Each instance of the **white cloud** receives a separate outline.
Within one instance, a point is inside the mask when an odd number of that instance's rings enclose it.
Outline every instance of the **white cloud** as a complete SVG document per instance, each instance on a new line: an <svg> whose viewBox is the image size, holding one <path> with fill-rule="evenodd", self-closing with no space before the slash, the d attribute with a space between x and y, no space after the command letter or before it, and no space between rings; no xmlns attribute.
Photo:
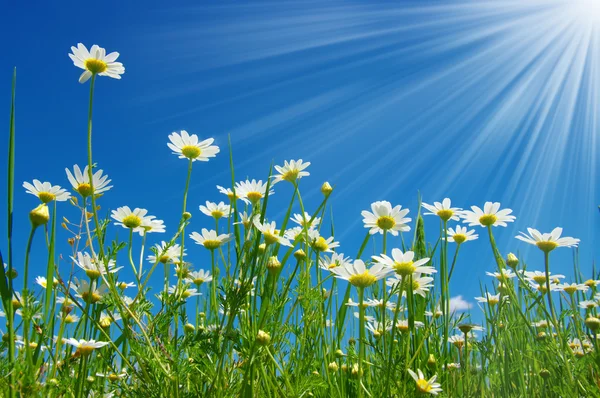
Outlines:
<svg viewBox="0 0 600 398"><path fill-rule="evenodd" d="M464 299L462 295L459 295L451 298L449 303L450 311L451 313L457 311L464 311L470 309L472 306L472 304L468 302Z"/></svg>

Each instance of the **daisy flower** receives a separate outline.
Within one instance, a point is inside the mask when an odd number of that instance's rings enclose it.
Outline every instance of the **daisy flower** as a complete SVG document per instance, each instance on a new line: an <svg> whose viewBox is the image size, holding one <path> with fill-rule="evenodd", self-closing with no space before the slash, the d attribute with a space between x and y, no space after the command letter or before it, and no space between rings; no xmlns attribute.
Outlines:
<svg viewBox="0 0 600 398"><path fill-rule="evenodd" d="M308 233L309 242L308 242L313 249L318 252L333 252L333 248L339 247L339 242L334 242L334 237L330 237L326 239L320 235L317 230L309 230Z"/></svg>
<svg viewBox="0 0 600 398"><path fill-rule="evenodd" d="M81 355L86 356L92 353L94 349L101 348L109 344L108 342L96 341L92 339L88 341L82 339L78 340L74 338L69 338L65 340L65 343L74 346Z"/></svg>
<svg viewBox="0 0 600 398"><path fill-rule="evenodd" d="M480 303L486 303L491 306L495 306L497 304L501 301L501 297L500 293L496 294L495 295L488 292L486 292L486 296L484 297L475 297L475 300ZM506 301L509 297L503 295L502 300Z"/></svg>
<svg viewBox="0 0 600 398"><path fill-rule="evenodd" d="M409 321L405 319L406 320L398 320L396 324L396 328L401 332L408 332L409 330ZM424 323L419 321L414 321L414 328L420 328L424 327Z"/></svg>
<svg viewBox="0 0 600 398"><path fill-rule="evenodd" d="M401 210L400 204L392 208L390 202L386 201L378 201L371 204L371 208L372 212L366 211L362 211L363 221L365 228L370 228L369 233L372 234L378 233L383 234L389 231L393 236L397 236L399 231L410 231L410 227L406 224L411 221L411 218L404 218L409 213L409 209L405 209Z"/></svg>
<svg viewBox="0 0 600 398"><path fill-rule="evenodd" d="M537 246L541 250L546 253L550 252L558 247L575 247L579 244L580 240L572 237L560 237L562 233L562 228L557 227L550 233L541 233L537 230L532 228L527 228L529 235L522 232L516 238L527 243Z"/></svg>
<svg viewBox="0 0 600 398"><path fill-rule="evenodd" d="M231 209L229 205L227 205L223 202L215 203L206 201L206 206L202 205L199 206L200 211L204 214L217 220L223 217L229 218L230 213Z"/></svg>
<svg viewBox="0 0 600 398"><path fill-rule="evenodd" d="M394 248L391 253L393 255L390 257L385 254L378 256L372 256L373 260L377 263L385 266L394 271L399 275L404 277L415 273L424 274L431 274L437 272L432 266L422 266L430 260L429 258L424 258L413 262L415 253L411 251L404 253L398 248Z"/></svg>
<svg viewBox="0 0 600 398"><path fill-rule="evenodd" d="M428 380L425 377L423 373L420 369L417 370L418 374L411 370L412 369L407 369L407 370L416 383L416 388L418 392L422 393L426 393L430 394L435 395L442 391L441 385L439 383L435 383L436 378L437 380L437 375L435 375Z"/></svg>
<svg viewBox="0 0 600 398"><path fill-rule="evenodd" d="M379 336L392 329L392 325L391 322L386 322L385 326L383 322L379 322L375 320L375 321L366 324L366 328L373 333L375 337Z"/></svg>
<svg viewBox="0 0 600 398"><path fill-rule="evenodd" d="M123 64L119 62L115 62L119 55L118 51L107 54L105 49L94 44L89 51L82 43L78 43L77 47L71 46L72 53L68 54L75 66L84 70L79 79L79 83L85 83L92 75L107 76L116 79L121 79L120 75L124 74L125 70Z"/></svg>
<svg viewBox="0 0 600 398"><path fill-rule="evenodd" d="M459 245L467 241L470 241L478 239L478 234L475 234L475 230L469 230L465 227L460 226L456 226L456 229L451 228L447 228L448 242L455 242Z"/></svg>
<svg viewBox="0 0 600 398"><path fill-rule="evenodd" d="M584 292L589 290L589 287L584 284L570 283L572 284L566 283L562 284L558 284L557 286L561 288L564 291L571 295L578 291L582 291Z"/></svg>
<svg viewBox="0 0 600 398"><path fill-rule="evenodd" d="M346 266L351 265L352 260L348 257L344 257L344 253L334 253L330 256L324 255L319 257L319 265L322 269L327 270L337 267L342 266Z"/></svg>
<svg viewBox="0 0 600 398"><path fill-rule="evenodd" d="M117 321L121 319L121 317L119 314L115 313L114 314L105 312L103 311L100 315L99 320L100 321L98 321L101 326L105 328L110 326L112 323Z"/></svg>
<svg viewBox="0 0 600 398"><path fill-rule="evenodd" d="M84 198L89 197L92 193L98 195L111 189L113 187L108 185L111 181L106 174L103 177L103 170L96 171L92 176L93 188L93 193L89 177L88 166L85 166L83 172L80 169L78 165L73 165L73 174L69 169L65 169L67 177L73 188L77 192Z"/></svg>
<svg viewBox="0 0 600 398"><path fill-rule="evenodd" d="M276 223L274 222L269 223L265 221L265 223L261 223L258 219L255 219L254 222L255 227L262 233L266 244L268 245L277 243L284 246L293 247L289 240L286 237L278 235L280 231L276 229Z"/></svg>
<svg viewBox="0 0 600 398"><path fill-rule="evenodd" d="M235 199L239 199L239 197L236 193L235 194L231 188L225 188L221 186L218 185L216 186L219 192L227 196L230 201L233 202Z"/></svg>
<svg viewBox="0 0 600 398"><path fill-rule="evenodd" d="M306 212L304 212L304 216L301 214L295 214L289 219L293 222L301 226L302 227L307 227L307 229L311 229L316 228L319 224L321 220L320 218L315 216L311 223L310 221L312 216Z"/></svg>
<svg viewBox="0 0 600 398"><path fill-rule="evenodd" d="M430 212L422 213L425 215L436 215L440 217L444 221L452 220L459 221L459 215L462 210L463 209L451 207L451 201L449 198L445 198L442 202L436 202L432 205L423 202L421 206Z"/></svg>
<svg viewBox="0 0 600 398"><path fill-rule="evenodd" d="M114 260L109 260L108 267L107 267L101 262L97 259L92 257L87 253L77 252L77 258L71 256L71 258L77 266L83 270L90 279L97 279L102 275L106 275L108 269L108 273L114 273L121 269L122 267L115 268L115 264Z"/></svg>
<svg viewBox="0 0 600 398"><path fill-rule="evenodd" d="M242 224L246 229L250 228L253 224L253 220L255 219L259 219L260 215L257 214L252 217L247 214L245 210L244 212L239 212L239 217L240 221L233 223L236 224Z"/></svg>
<svg viewBox="0 0 600 398"><path fill-rule="evenodd" d="M132 211L128 206L124 206L116 209L111 212L111 217L116 220L115 225L120 225L127 229L132 229L136 231L140 228L148 216L146 216L148 211L146 209L136 208Z"/></svg>
<svg viewBox="0 0 600 398"><path fill-rule="evenodd" d="M201 284L210 282L214 279L213 278L208 271L202 270L198 270L200 271L195 271L189 272L188 276L186 279L187 282L200 286Z"/></svg>
<svg viewBox="0 0 600 398"><path fill-rule="evenodd" d="M506 209L500 210L500 202L486 202L483 210L476 206L471 206L472 211L465 210L460 213L460 217L464 219L462 223L468 223L469 226L480 226L484 227L493 226L501 226L506 227L508 222L512 222L517 218L513 215L509 215L513 212L511 209Z"/></svg>
<svg viewBox="0 0 600 398"><path fill-rule="evenodd" d="M333 273L336 278L343 279L347 281L351 284L359 288L364 288L370 286L379 280L388 276L394 270L382 264L375 264L369 269L366 268L365 263L361 260L355 260L354 263L345 263L328 270Z"/></svg>
<svg viewBox="0 0 600 398"><path fill-rule="evenodd" d="M140 236L144 236L144 234L151 233L164 233L166 228L163 220L156 219L155 216L148 216L143 218L141 226L135 230L139 233Z"/></svg>
<svg viewBox="0 0 600 398"><path fill-rule="evenodd" d="M418 272L412 276L412 284L413 294L417 294L425 298L427 293L429 289L433 287L433 278L428 276L421 276ZM394 277L387 280L386 284L394 289L400 286L402 282L402 277L398 278ZM406 296L406 292L405 289L402 293L403 296Z"/></svg>
<svg viewBox="0 0 600 398"><path fill-rule="evenodd" d="M453 335L448 338L448 343L450 343L454 345L456 347L460 349L464 346L465 342L465 338L464 335Z"/></svg>
<svg viewBox="0 0 600 398"><path fill-rule="evenodd" d="M173 154L178 155L180 159L189 159L192 161L207 161L211 158L215 157L220 151L218 146L210 145L214 142L214 138L209 138L200 142L196 134L189 135L184 129L180 133L174 132L168 136L171 142L166 144L173 152Z"/></svg>
<svg viewBox="0 0 600 398"><path fill-rule="evenodd" d="M167 246L167 242L163 241L159 244L155 244L152 249L157 253L147 257L147 260L153 263L161 262L162 264L172 263L179 260L179 256L181 255L181 249L180 245L176 244L171 246ZM183 254L185 256L185 249Z"/></svg>
<svg viewBox="0 0 600 398"><path fill-rule="evenodd" d="M213 250L219 248L223 244L228 242L234 237L230 234L224 234L218 235L216 231L212 230L210 231L204 228L203 227L201 234L197 232L192 232L190 235L191 239L195 241L197 244L202 245L209 250Z"/></svg>
<svg viewBox="0 0 600 398"><path fill-rule="evenodd" d="M43 182L43 183L36 179L34 179L32 184L28 182L23 182L23 187L25 188L27 193L31 194L38 197L43 203L48 203L54 200L59 201L67 201L71 196L69 192L57 185L53 186L50 182Z"/></svg>
<svg viewBox="0 0 600 398"><path fill-rule="evenodd" d="M168 292L170 294L180 294L180 299L184 300L190 297L196 296L200 296L201 294L194 288L187 288L187 286L185 286L181 289L178 292L177 285L173 286L169 287Z"/></svg>
<svg viewBox="0 0 600 398"><path fill-rule="evenodd" d="M42 276L38 276L35 280L35 283L45 289L47 288L47 280L46 278ZM59 281L54 277L53 278L53 285L55 286L57 285Z"/></svg>
<svg viewBox="0 0 600 398"><path fill-rule="evenodd" d="M497 280L502 281L512 278L516 277L516 274L509 269L501 269L500 272L486 272L486 275L495 277Z"/></svg>
<svg viewBox="0 0 600 398"><path fill-rule="evenodd" d="M311 174L304 170L312 163L308 162L304 162L300 159L298 160L284 161L284 166L279 166L275 165L276 171L280 174L273 176L274 180L273 182L274 184L285 180L286 181L294 183L301 178L305 176L309 176Z"/></svg>
<svg viewBox="0 0 600 398"><path fill-rule="evenodd" d="M540 284L544 284L546 282L546 278L547 276L545 272L537 271L523 271L521 272L525 275L525 279L532 281L534 281ZM553 282L555 281L558 283L560 278L564 280L565 276L561 274L557 274L553 275L552 273L549 273L550 280Z"/></svg>
<svg viewBox="0 0 600 398"><path fill-rule="evenodd" d="M589 300L584 300L578 303L578 305L579 307L585 309L589 309L587 310L597 307L599 305L597 301Z"/></svg>
<svg viewBox="0 0 600 398"><path fill-rule="evenodd" d="M70 287L77 293L76 297L82 298L85 302L92 303L92 304L101 301L104 296L107 292L107 288L105 285L97 286L97 283L93 282L92 281L91 286L86 279L79 280L75 277L73 277L74 282Z"/></svg>
<svg viewBox="0 0 600 398"><path fill-rule="evenodd" d="M235 186L235 190L240 199L244 200L244 202L249 203L256 204L267 195L267 182L263 183L261 179L257 181L253 179L252 181L247 181L237 182ZM268 193L268 195L271 196L275 193L271 188Z"/></svg>

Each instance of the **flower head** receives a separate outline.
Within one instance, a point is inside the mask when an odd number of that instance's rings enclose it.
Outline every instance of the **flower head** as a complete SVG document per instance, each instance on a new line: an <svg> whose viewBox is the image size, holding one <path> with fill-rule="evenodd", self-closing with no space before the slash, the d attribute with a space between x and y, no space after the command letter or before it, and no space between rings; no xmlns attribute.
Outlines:
<svg viewBox="0 0 600 398"><path fill-rule="evenodd" d="M423 213L426 215L436 215L444 221L452 220L456 221L460 220L458 216L461 210L460 208L451 207L451 201L449 198L445 198L442 202L436 202L432 205L423 202L421 206L430 212Z"/></svg>
<svg viewBox="0 0 600 398"><path fill-rule="evenodd" d="M476 225L484 227L493 226L501 226L506 227L508 222L512 222L517 218L513 215L509 215L512 213L512 209L504 209L500 210L500 202L486 202L483 210L476 206L471 206L472 211L466 210L461 212L460 215L464 220L462 221L470 226L476 226Z"/></svg>
<svg viewBox="0 0 600 398"><path fill-rule="evenodd" d="M558 247L575 247L579 244L580 240L572 237L560 237L562 233L562 228L557 227L550 233L541 233L537 230L532 228L527 228L529 235L522 232L516 238L527 243L537 246L541 250L547 253Z"/></svg>
<svg viewBox="0 0 600 398"><path fill-rule="evenodd" d="M382 264L375 264L369 269L366 268L365 263L361 260L355 260L354 263L344 263L337 267L331 268L328 270L333 273L334 273L336 278L347 280L351 284L359 288L364 288L370 286L379 280L384 278L394 271Z"/></svg>
<svg viewBox="0 0 600 398"><path fill-rule="evenodd" d="M78 43L77 47L71 47L72 53L68 54L75 66L84 70L79 79L79 83L85 83L88 79L94 75L106 76L117 79L121 79L120 75L124 74L125 70L123 64L119 62L115 62L119 55L118 51L107 54L105 49L94 44L89 51L82 43Z"/></svg>
<svg viewBox="0 0 600 398"><path fill-rule="evenodd" d="M305 227L305 225L308 229L312 229L315 228L319 225L321 220L320 218L315 216L311 223L311 217L312 217L309 213L305 212L304 211L304 215L300 214L295 214L289 219L293 222L301 226L301 227Z"/></svg>
<svg viewBox="0 0 600 398"><path fill-rule="evenodd" d="M77 352L84 356L86 356L92 353L94 349L101 348L109 344L108 342L96 341L92 339L88 341L82 339L78 340L74 338L65 339L65 343L69 344L77 348Z"/></svg>
<svg viewBox="0 0 600 398"><path fill-rule="evenodd" d="M414 260L415 253L411 251L404 253L399 248L394 248L392 251L392 256L390 257L385 254L381 254L381 256L374 256L372 257L374 261L387 267L396 272L400 276L405 277L414 273L425 274L429 274L437 272L432 266L422 266L430 260L429 258L425 258L415 261Z"/></svg>
<svg viewBox="0 0 600 398"><path fill-rule="evenodd" d="M322 269L327 270L341 266L347 267L347 266L351 265L351 259L348 257L344 257L344 253L334 253L330 256L324 255L319 257L319 265Z"/></svg>
<svg viewBox="0 0 600 398"><path fill-rule="evenodd" d="M73 165L73 175L69 169L65 169L69 181L75 191L85 198L92 194L98 195L111 189L113 187L108 185L111 181L106 174L103 177L103 170L99 170L94 173L92 177L93 187L93 193L89 177L88 166L85 167L82 173L78 165Z"/></svg>
<svg viewBox="0 0 600 398"><path fill-rule="evenodd" d="M459 245L465 242L478 239L478 235L475 234L475 230L469 230L465 227L460 226L456 226L456 229L448 228L447 232L448 238L448 242L454 242Z"/></svg>
<svg viewBox="0 0 600 398"><path fill-rule="evenodd" d="M428 380L425 377L423 373L420 369L417 370L418 374L411 370L412 369L407 369L409 373L416 383L416 388L418 392L423 393L428 393L433 395L437 395L438 393L443 391L439 383L435 383L436 378L437 380L437 375L435 375Z"/></svg>
<svg viewBox="0 0 600 398"><path fill-rule="evenodd" d="M248 180L236 183L235 188L236 194L243 200L247 203L251 203L254 205L256 204L267 195L267 182L263 183L262 180L255 181L254 179L250 181ZM268 195L272 196L275 192L271 189L269 189Z"/></svg>
<svg viewBox="0 0 600 398"><path fill-rule="evenodd" d="M310 162L305 162L301 159L297 160L285 161L283 166L275 166L276 171L280 174L275 175L273 183L277 183L285 180L286 181L294 183L299 179L305 176L309 176L310 172L304 171L309 165L310 167Z"/></svg>
<svg viewBox="0 0 600 398"><path fill-rule="evenodd" d="M223 217L228 218L230 214L230 209L231 209L230 205L227 205L223 202L215 203L206 201L206 206L202 205L199 206L200 211L204 214L208 216L212 217L217 220Z"/></svg>
<svg viewBox="0 0 600 398"><path fill-rule="evenodd" d="M262 223L257 219L255 219L254 222L255 227L261 232L267 245L274 244L279 244L285 246L291 247L292 245L290 241L285 237L280 235L280 231L276 229L276 222L266 222Z"/></svg>
<svg viewBox="0 0 600 398"><path fill-rule="evenodd" d="M28 182L24 182L23 186L26 190L27 193L37 196L43 203L48 203L54 200L59 201L65 201L69 199L71 195L64 189L57 185L53 186L50 182L43 182L43 183L36 179L34 179L32 184Z"/></svg>
<svg viewBox="0 0 600 398"><path fill-rule="evenodd" d="M325 238L319 235L319 231L313 229L308 231L309 245L317 252L331 252L337 247L339 247L339 242L335 242L333 237Z"/></svg>
<svg viewBox="0 0 600 398"><path fill-rule="evenodd" d="M173 244L172 246L168 246L166 242L162 241L160 244L156 244L153 248L157 254L155 255L148 255L147 260L153 263L160 262L164 264L172 263L178 261L181 254L181 247L177 244ZM185 250L183 254L185 255Z"/></svg>
<svg viewBox="0 0 600 398"><path fill-rule="evenodd" d="M111 217L116 220L115 225L120 225L127 229L131 229L137 231L143 225L146 218L147 211L146 209L136 208L132 211L128 206L124 206L116 209L111 212Z"/></svg>
<svg viewBox="0 0 600 398"><path fill-rule="evenodd" d="M412 220L404 217L409 213L409 209L400 210L402 206L398 205L392 208L390 202L386 201L379 201L372 203L371 208L372 212L366 211L362 211L363 221L365 227L370 229L369 233L372 234L378 233L383 234L389 231L392 235L397 236L399 231L405 232L410 230L410 227L406 224Z"/></svg>
<svg viewBox="0 0 600 398"><path fill-rule="evenodd" d="M209 231L207 229L203 228L200 234L196 232L191 232L190 236L196 243L202 245L209 250L213 250L219 248L223 243L227 243L233 238L231 234L224 234L218 235L216 231L213 230Z"/></svg>
<svg viewBox="0 0 600 398"><path fill-rule="evenodd" d="M171 142L167 144L174 154L178 155L180 159L189 159L193 161L207 161L211 158L215 157L220 151L218 146L210 145L214 142L214 138L210 138L200 142L196 134L189 135L184 129L180 133L174 132L169 135L169 139Z"/></svg>
<svg viewBox="0 0 600 398"><path fill-rule="evenodd" d="M97 279L102 275L106 275L107 272L112 273L116 272L123 267L115 268L114 260L109 260L108 268L101 262L97 259L92 257L87 253L77 252L77 258L71 257L75 264L83 270L90 279Z"/></svg>
<svg viewBox="0 0 600 398"><path fill-rule="evenodd" d="M213 278L208 271L202 270L198 270L200 271L193 271L188 273L188 277L186 279L187 282L200 286L201 284L210 282L214 279Z"/></svg>

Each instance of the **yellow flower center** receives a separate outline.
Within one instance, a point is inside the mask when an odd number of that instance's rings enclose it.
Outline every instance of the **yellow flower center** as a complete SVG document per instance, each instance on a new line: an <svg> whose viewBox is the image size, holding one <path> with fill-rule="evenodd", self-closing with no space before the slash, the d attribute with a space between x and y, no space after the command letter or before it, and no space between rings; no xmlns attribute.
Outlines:
<svg viewBox="0 0 600 398"><path fill-rule="evenodd" d="M133 214L130 214L123 218L122 223L128 228L134 229L140 226L142 222L141 218Z"/></svg>
<svg viewBox="0 0 600 398"><path fill-rule="evenodd" d="M64 322L68 324L73 323L75 322L75 318L71 315L68 315L64 318Z"/></svg>
<svg viewBox="0 0 600 398"><path fill-rule="evenodd" d="M283 174L281 178L286 181L293 182L297 179L299 174L299 170L295 169L292 169Z"/></svg>
<svg viewBox="0 0 600 398"><path fill-rule="evenodd" d="M408 332L409 328L408 322L404 323L404 322L396 324L396 328L401 332Z"/></svg>
<svg viewBox="0 0 600 398"><path fill-rule="evenodd" d="M224 216L224 213L222 211L216 210L212 212L211 213L212 217L218 220L219 219Z"/></svg>
<svg viewBox="0 0 600 398"><path fill-rule="evenodd" d="M378 218L376 223L378 227L385 231L391 229L395 226L396 222L394 218L389 216L382 216Z"/></svg>
<svg viewBox="0 0 600 398"><path fill-rule="evenodd" d="M419 281L413 281L412 286L413 287L413 291L415 291L419 289L420 288L420 284Z"/></svg>
<svg viewBox="0 0 600 398"><path fill-rule="evenodd" d="M565 287L564 286L564 291L571 295L575 293L577 291L577 287L575 286L570 285Z"/></svg>
<svg viewBox="0 0 600 398"><path fill-rule="evenodd" d="M90 58L85 61L85 67L86 69L94 74L101 73L105 72L107 69L107 63L104 61L96 59Z"/></svg>
<svg viewBox="0 0 600 398"><path fill-rule="evenodd" d="M182 298L185 299L189 298L191 295L191 291L189 290L184 290L182 294Z"/></svg>
<svg viewBox="0 0 600 398"><path fill-rule="evenodd" d="M437 212L437 214L442 220L447 221L454 215L454 211L453 211L449 209L442 209Z"/></svg>
<svg viewBox="0 0 600 398"><path fill-rule="evenodd" d="M463 243L467 240L467 236L465 234L461 234L457 233L458 234L454 234L452 237L455 243L459 244L459 245Z"/></svg>
<svg viewBox="0 0 600 398"><path fill-rule="evenodd" d="M159 262L165 264L168 262L169 262L170 258L169 255L165 255L167 254L160 256L159 258Z"/></svg>
<svg viewBox="0 0 600 398"><path fill-rule="evenodd" d="M88 277L93 280L99 278L101 274L99 270L95 269L86 269L86 271L85 272Z"/></svg>
<svg viewBox="0 0 600 398"><path fill-rule="evenodd" d="M48 203L54 200L55 200L56 196L53 194L52 193L43 191L44 192L39 192L38 195L39 199L44 203Z"/></svg>
<svg viewBox="0 0 600 398"><path fill-rule="evenodd" d="M203 243L204 247L210 250L212 250L216 249L220 247L221 243L219 240L205 240Z"/></svg>
<svg viewBox="0 0 600 398"><path fill-rule="evenodd" d="M274 233L268 232L263 233L265 241L266 244L268 245L276 243L279 241L279 236L277 235L275 230Z"/></svg>
<svg viewBox="0 0 600 398"><path fill-rule="evenodd" d="M596 285L596 281L591 279L583 283L587 286L590 287L595 287Z"/></svg>
<svg viewBox="0 0 600 398"><path fill-rule="evenodd" d="M491 306L493 306L499 303L499 300L495 298L488 298L488 304Z"/></svg>
<svg viewBox="0 0 600 398"><path fill-rule="evenodd" d="M237 200L237 194L236 196L233 192L229 192L228 191L227 196L229 199L229 200L233 202L236 198Z"/></svg>
<svg viewBox="0 0 600 398"><path fill-rule="evenodd" d="M339 266L340 264L337 262L335 261L331 263L326 267L329 269L331 269Z"/></svg>
<svg viewBox="0 0 600 398"><path fill-rule="evenodd" d="M429 384L427 380L423 379L419 379L416 383L417 390L420 392L424 393L428 393L432 390L432 386Z"/></svg>
<svg viewBox="0 0 600 398"><path fill-rule="evenodd" d="M76 350L83 356L87 356L91 354L93 352L94 348L95 347L82 345Z"/></svg>
<svg viewBox="0 0 600 398"><path fill-rule="evenodd" d="M81 295L84 300L85 301L89 303L96 303L102 299L102 297L96 292L92 292L91 294L88 292L83 292Z"/></svg>
<svg viewBox="0 0 600 398"><path fill-rule="evenodd" d="M252 192L248 192L246 196L253 204L255 204L263 198L263 194L259 192L255 191L250 191Z"/></svg>
<svg viewBox="0 0 600 398"><path fill-rule="evenodd" d="M464 341L462 340L455 340L451 343L458 348L462 348L464 345Z"/></svg>
<svg viewBox="0 0 600 398"><path fill-rule="evenodd" d="M546 276L544 275L537 275L532 278L532 279L539 284L544 284L546 281Z"/></svg>
<svg viewBox="0 0 600 398"><path fill-rule="evenodd" d="M314 241L312 246L315 251L322 252L326 251L330 248L329 247L326 240L322 237L320 237Z"/></svg>
<svg viewBox="0 0 600 398"><path fill-rule="evenodd" d="M101 327L106 328L110 326L112 322L111 318L109 317L104 317L100 319L99 323Z"/></svg>
<svg viewBox="0 0 600 398"><path fill-rule="evenodd" d="M182 148L181 149L182 154L189 159L194 159L198 158L201 154L201 149L196 146L188 145L187 145Z"/></svg>
<svg viewBox="0 0 600 398"><path fill-rule="evenodd" d="M119 376L113 373L109 375L108 376L109 381L115 382L115 381L119 380Z"/></svg>
<svg viewBox="0 0 600 398"><path fill-rule="evenodd" d="M404 277L412 274L415 270L414 264L412 260L408 262L394 262L394 268L397 274L398 274Z"/></svg>
<svg viewBox="0 0 600 398"><path fill-rule="evenodd" d="M195 278L193 281L194 284L199 285L203 284L206 281L202 278Z"/></svg>
<svg viewBox="0 0 600 398"><path fill-rule="evenodd" d="M82 183L81 185L80 183L76 189L76 190L82 197L86 197L91 195L92 193L92 189L90 184L86 183Z"/></svg>
<svg viewBox="0 0 600 398"><path fill-rule="evenodd" d="M13 299L12 301L13 307L13 309L20 309L22 307L22 303L18 300L17 299Z"/></svg>
<svg viewBox="0 0 600 398"><path fill-rule="evenodd" d="M369 273L369 271L365 271L364 273L360 274L351 275L348 280L351 284L357 287L361 287L364 288L370 286L376 282L376 277Z"/></svg>
<svg viewBox="0 0 600 398"><path fill-rule="evenodd" d="M536 246L542 250L543 251L547 253L555 249L558 245L556 242L552 241L538 241L540 242L536 242Z"/></svg>
<svg viewBox="0 0 600 398"><path fill-rule="evenodd" d="M497 220L497 219L496 215L492 214L483 214L479 219L480 224L484 226L492 226Z"/></svg>

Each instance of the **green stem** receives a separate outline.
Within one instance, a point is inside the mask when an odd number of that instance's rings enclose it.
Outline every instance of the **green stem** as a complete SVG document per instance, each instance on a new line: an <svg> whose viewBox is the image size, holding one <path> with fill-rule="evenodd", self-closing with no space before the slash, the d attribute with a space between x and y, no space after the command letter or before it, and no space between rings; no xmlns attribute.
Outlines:
<svg viewBox="0 0 600 398"><path fill-rule="evenodd" d="M358 383L357 387L358 391L358 396L359 398L363 396L363 392L362 381L364 371L363 368L363 362L365 358L366 349L365 342L366 344L365 329L365 319L364 296L364 288L359 286L358 290L359 306L359 324L360 322L359 331L359 355L358 378Z"/></svg>

